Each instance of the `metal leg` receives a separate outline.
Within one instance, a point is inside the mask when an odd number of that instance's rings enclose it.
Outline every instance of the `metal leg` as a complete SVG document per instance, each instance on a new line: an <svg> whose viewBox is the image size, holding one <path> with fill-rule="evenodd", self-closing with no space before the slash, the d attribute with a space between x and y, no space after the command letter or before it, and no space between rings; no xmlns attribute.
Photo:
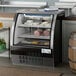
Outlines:
<svg viewBox="0 0 76 76"><path fill-rule="evenodd" d="M8 37L9 41L8 39L9 43L8 41L9 45L9 50L8 48L9 52L9 60L10 58L10 28L8 28L9 32L8 30L9 34L9 39Z"/></svg>

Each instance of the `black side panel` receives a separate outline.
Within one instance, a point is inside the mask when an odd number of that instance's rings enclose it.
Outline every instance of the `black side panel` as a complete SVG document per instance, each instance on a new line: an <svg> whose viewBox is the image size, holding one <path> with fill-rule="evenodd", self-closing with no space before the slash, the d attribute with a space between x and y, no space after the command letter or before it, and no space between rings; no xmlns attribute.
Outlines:
<svg viewBox="0 0 76 76"><path fill-rule="evenodd" d="M62 20L58 20L57 19L55 28L54 41L54 50L53 48L54 52L54 61L55 65L61 63L62 61Z"/></svg>

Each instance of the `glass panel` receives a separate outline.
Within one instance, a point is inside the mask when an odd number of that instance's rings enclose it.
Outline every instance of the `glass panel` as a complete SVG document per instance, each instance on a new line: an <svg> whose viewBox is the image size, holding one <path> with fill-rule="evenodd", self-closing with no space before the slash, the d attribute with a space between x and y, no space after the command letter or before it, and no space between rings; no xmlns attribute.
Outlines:
<svg viewBox="0 0 76 76"><path fill-rule="evenodd" d="M25 44L30 45L28 44L33 45L37 45L42 46L40 45L45 46L50 46L51 30L52 23L53 15L48 15L48 14L46 15L40 14L41 15L37 14L33 15L35 14L31 15L27 14L19 14L18 17L16 25L16 32L14 32L18 34L15 35L16 39L15 37L16 41L14 42L21 43Z"/></svg>

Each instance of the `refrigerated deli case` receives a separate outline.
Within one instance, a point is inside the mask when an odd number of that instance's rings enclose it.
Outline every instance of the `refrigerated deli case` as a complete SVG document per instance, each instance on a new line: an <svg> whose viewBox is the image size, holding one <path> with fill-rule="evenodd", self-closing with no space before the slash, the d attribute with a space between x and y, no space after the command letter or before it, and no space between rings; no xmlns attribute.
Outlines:
<svg viewBox="0 0 76 76"><path fill-rule="evenodd" d="M14 24L11 29L11 59L13 64L23 65L27 65L42 66L55 66L60 63L62 62L62 37L61 39L62 34L61 29L62 31L61 19L58 19L58 15L59 16L63 13L59 11L50 11L48 12L36 10L32 11L27 11L23 10L25 11L19 11L16 15Z"/></svg>

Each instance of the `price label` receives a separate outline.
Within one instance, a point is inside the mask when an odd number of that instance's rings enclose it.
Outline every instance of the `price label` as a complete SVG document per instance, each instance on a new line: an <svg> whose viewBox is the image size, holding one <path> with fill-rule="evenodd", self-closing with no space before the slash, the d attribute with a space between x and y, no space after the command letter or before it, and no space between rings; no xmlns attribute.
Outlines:
<svg viewBox="0 0 76 76"><path fill-rule="evenodd" d="M41 49L41 53L50 54L51 54L51 49Z"/></svg>

